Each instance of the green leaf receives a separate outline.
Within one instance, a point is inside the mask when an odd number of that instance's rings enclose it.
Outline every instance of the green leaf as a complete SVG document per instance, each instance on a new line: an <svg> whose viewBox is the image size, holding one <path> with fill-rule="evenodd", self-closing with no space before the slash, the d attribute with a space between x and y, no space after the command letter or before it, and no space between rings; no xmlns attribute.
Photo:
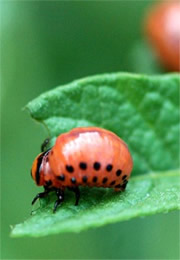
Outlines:
<svg viewBox="0 0 180 260"><path fill-rule="evenodd" d="M95 227L114 222L126 220L136 217L149 215L160 212L166 212L180 208L178 197L179 193L179 145L179 74L169 74L161 76L148 76L124 73L115 73L91 77L76 81L66 86L62 86L43 94L28 104L27 108L33 118L44 124L48 131L51 138L51 146L59 134L79 126L98 126L111 130L121 137L128 145L132 154L134 162L134 167L132 176L125 192L121 194L109 189L95 189L85 188L81 189L82 195L80 204L77 208L73 204L74 197L66 191L66 200L58 210L56 214L52 213L53 204L55 199L54 195L40 201L40 208L34 211L33 216L23 223L15 226L12 231L12 236L21 236L25 235L34 236L42 236L62 232L79 231L91 227Z"/></svg>
<svg viewBox="0 0 180 260"><path fill-rule="evenodd" d="M32 236L37 237L52 234L56 234L60 232L78 232L91 227L98 227L109 223L113 223L119 221L128 220L137 217L149 215L162 212L168 212L176 209L180 209L180 192L179 194L180 186L180 171L171 171L158 174L160 173L154 173L147 175L132 178L132 179L127 187L126 191L121 194L112 191L112 190L96 188L90 190L87 188L82 189L82 194L79 206L73 206L74 198L67 192L67 198L65 202L54 215L52 210L55 197L51 197L50 201L43 199L43 205L35 213L35 214L23 223L15 226L11 234L13 237L26 236Z"/></svg>
<svg viewBox="0 0 180 260"><path fill-rule="evenodd" d="M44 124L48 130L53 143L58 135L75 127L82 126L99 126L113 131L127 143L133 156L134 164L134 174L146 173L151 171L155 171L179 168L179 143L178 145L179 136L179 75L173 74L169 74L165 76L147 76L124 73L117 73L115 74L109 74L91 77L76 81L68 85L59 87L53 90L43 94L27 105L32 117Z"/></svg>

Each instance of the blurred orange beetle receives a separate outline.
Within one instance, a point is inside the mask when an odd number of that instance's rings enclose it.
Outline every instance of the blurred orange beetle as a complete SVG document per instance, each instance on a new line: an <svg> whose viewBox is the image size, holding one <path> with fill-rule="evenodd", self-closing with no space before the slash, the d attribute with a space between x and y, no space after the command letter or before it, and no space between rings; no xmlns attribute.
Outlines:
<svg viewBox="0 0 180 260"><path fill-rule="evenodd" d="M164 66L167 70L174 71L180 71L180 2L176 1L162 2L154 5L147 15L145 23L145 32L157 55L160 61Z"/></svg>

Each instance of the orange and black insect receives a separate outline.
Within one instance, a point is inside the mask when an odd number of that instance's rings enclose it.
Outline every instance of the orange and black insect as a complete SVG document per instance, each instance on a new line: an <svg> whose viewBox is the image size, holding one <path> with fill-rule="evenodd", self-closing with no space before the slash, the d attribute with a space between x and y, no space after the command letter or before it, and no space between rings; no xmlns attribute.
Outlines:
<svg viewBox="0 0 180 260"><path fill-rule="evenodd" d="M116 192L125 190L129 178L133 167L133 163L131 155L125 142L113 133L107 130L95 127L83 127L81 128L76 128L67 133L58 136L55 145L50 149L38 155L34 161L31 173L33 178L38 186L44 186L44 192L37 194L37 195L32 202L32 204L39 198L45 197L50 191L56 191L57 197L54 207L54 212L64 199L64 190L67 188L74 192L76 196L76 201L75 205L77 205L80 197L79 186L100 187L105 187L114 188Z"/></svg>

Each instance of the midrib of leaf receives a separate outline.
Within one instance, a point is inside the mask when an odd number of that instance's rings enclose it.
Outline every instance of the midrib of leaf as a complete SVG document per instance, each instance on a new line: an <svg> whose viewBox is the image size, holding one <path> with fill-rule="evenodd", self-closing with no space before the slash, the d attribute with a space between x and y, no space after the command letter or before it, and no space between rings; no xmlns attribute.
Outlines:
<svg viewBox="0 0 180 260"><path fill-rule="evenodd" d="M35 215L31 217L23 223L15 226L12 232L12 236L16 237L19 236L42 236L50 234L55 234L61 232L78 232L91 227L98 227L110 223L127 220L141 216L145 216L157 213L180 209L180 195L179 191L180 187L180 173L178 170L161 173L154 173L136 177L132 177L127 189L124 193L116 193L112 190L90 189L83 189L80 204L77 208L73 204L74 200L73 196L69 194L66 202L58 210L53 216L52 211L54 200L54 196L51 197L51 202L44 202L44 206L37 210Z"/></svg>

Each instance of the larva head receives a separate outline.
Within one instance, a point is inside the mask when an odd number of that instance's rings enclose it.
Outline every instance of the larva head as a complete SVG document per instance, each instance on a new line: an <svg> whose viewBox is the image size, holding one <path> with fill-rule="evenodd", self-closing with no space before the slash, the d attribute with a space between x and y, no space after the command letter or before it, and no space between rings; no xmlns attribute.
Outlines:
<svg viewBox="0 0 180 260"><path fill-rule="evenodd" d="M45 186L46 182L45 180L45 176L47 172L47 169L49 165L47 158L48 158L49 150L48 151L41 153L36 157L33 163L31 171L31 175L35 182L38 186Z"/></svg>

